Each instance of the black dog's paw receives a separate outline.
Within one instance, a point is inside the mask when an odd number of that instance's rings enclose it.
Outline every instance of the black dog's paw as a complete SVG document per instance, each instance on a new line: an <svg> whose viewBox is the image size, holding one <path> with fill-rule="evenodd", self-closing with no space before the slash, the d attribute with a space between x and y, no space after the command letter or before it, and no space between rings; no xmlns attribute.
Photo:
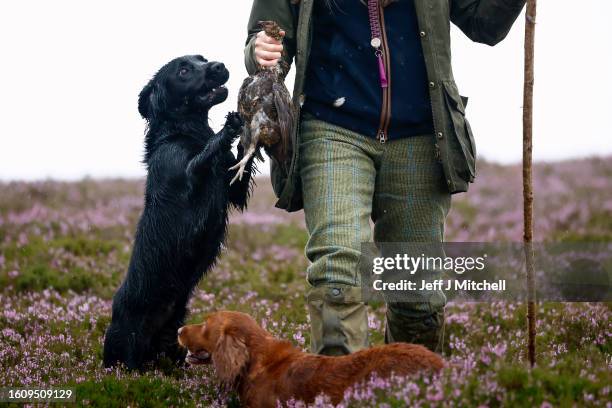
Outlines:
<svg viewBox="0 0 612 408"><path fill-rule="evenodd" d="M229 112L226 117L226 122L224 127L226 131L230 136L235 137L241 134L243 128L244 122L239 113L237 112Z"/></svg>

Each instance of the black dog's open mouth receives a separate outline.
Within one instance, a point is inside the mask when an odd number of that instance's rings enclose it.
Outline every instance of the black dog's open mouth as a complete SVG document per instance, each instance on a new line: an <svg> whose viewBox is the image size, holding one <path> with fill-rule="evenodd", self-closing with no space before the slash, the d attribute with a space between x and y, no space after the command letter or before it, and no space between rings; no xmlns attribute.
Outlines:
<svg viewBox="0 0 612 408"><path fill-rule="evenodd" d="M223 85L219 85L211 90L210 92L216 96L223 96L227 97L228 93L228 89Z"/></svg>
<svg viewBox="0 0 612 408"><path fill-rule="evenodd" d="M221 84L211 88L206 88L205 92L199 97L202 102L204 106L212 106L223 102L227 99L228 95L228 89L222 84Z"/></svg>
<svg viewBox="0 0 612 408"><path fill-rule="evenodd" d="M188 351L185 361L189 364L194 365L206 364L210 363L211 357L210 353L207 352L203 350L193 353L190 351Z"/></svg>

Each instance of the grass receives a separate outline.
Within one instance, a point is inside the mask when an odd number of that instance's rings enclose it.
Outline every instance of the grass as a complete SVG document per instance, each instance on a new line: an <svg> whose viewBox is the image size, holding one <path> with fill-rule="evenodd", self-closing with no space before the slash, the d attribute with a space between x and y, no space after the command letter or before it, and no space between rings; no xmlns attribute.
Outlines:
<svg viewBox="0 0 612 408"><path fill-rule="evenodd" d="M101 364L103 336L110 319L111 297L126 271L130 253L132 236L142 202L142 183L118 180L99 182L88 180L76 183L22 183L0 184L0 302L4 305L0 317L0 386L74 386L79 406L131 407L238 406L235 395L220 393L211 367L177 367L167 361L144 373L104 369ZM447 306L445 358L449 365L439 376L408 379L400 378L360 385L345 397L345 406L357 407L452 406L602 406L609 404L612 384L612 316L610 303L540 303L538 307L537 368L530 370L526 362L526 326L525 305L515 302L458 303ZM226 248L216 268L200 284L191 301L188 322L200 322L207 313L224 308L248 312L275 335L306 349L309 341L309 324L304 297L307 289L304 248L307 238L301 214L287 214L271 209L272 197L266 180L261 180L247 215L233 215ZM602 188L600 180L590 186L583 167L609 175L611 165L572 162L558 167L547 165L540 173L550 186L557 185L551 178L576 174L566 182L580 184L585 204L575 205L565 187L541 191L551 206L537 211L540 239L562 239L578 242L610 239L612 188ZM507 197L518 196L516 192L490 193L516 170L484 164L479 170L489 173L485 183L466 196L457 198L448 223L448 237L477 241L518 239L512 222L517 204ZM370 304L370 337L373 344L383 343L384 304Z"/></svg>

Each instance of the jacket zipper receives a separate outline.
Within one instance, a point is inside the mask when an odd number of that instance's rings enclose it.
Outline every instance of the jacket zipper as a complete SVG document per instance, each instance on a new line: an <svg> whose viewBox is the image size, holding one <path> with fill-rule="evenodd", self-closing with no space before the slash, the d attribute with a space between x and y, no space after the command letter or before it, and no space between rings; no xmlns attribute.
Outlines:
<svg viewBox="0 0 612 408"><path fill-rule="evenodd" d="M388 85L386 87L382 87L382 105L380 122L378 131L377 132L377 138L380 143L385 143L388 139L388 132L391 116L391 82L390 55L386 33L384 15L384 9L379 6L380 28L382 36L381 41L381 48Z"/></svg>

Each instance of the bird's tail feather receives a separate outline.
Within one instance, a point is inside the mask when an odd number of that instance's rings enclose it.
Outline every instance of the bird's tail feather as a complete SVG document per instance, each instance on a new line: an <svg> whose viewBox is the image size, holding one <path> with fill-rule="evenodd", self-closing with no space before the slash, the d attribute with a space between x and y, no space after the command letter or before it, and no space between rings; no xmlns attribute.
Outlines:
<svg viewBox="0 0 612 408"><path fill-rule="evenodd" d="M292 131L295 121L295 113L291 102L291 98L286 88L281 83L274 83L272 88L275 106L278 118L278 122L280 130L280 148L279 150L281 158L276 158L284 164L290 159L293 147L292 144Z"/></svg>

